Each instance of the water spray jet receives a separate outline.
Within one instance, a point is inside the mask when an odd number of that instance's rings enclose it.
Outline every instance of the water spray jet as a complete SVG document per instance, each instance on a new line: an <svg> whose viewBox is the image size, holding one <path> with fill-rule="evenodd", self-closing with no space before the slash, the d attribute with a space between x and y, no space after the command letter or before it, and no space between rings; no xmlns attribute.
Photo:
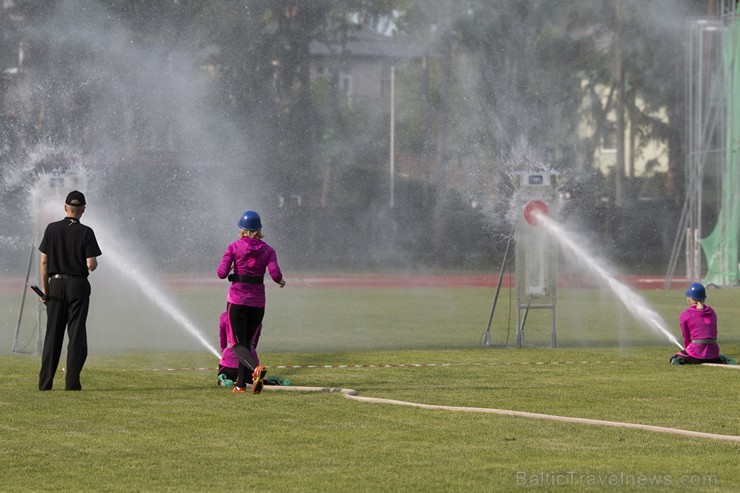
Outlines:
<svg viewBox="0 0 740 493"><path fill-rule="evenodd" d="M96 220L91 220L87 222L95 230L100 242L106 246L104 254L110 264L120 275L134 283L146 297L151 302L189 334L199 341L202 346L218 358L222 357L220 353L209 343L191 320L177 307L175 302L167 295L160 285L141 271L131 260L131 256L117 246L114 235L100 222Z"/></svg>
<svg viewBox="0 0 740 493"><path fill-rule="evenodd" d="M684 349L667 327L660 315L650 308L642 297L620 282L601 265L553 217L557 215L556 174L549 172L526 172L515 174L514 216L515 268L517 307L517 348L524 346L524 330L529 309L546 309L552 312L551 346L556 347L556 314L557 244L566 249L602 281L628 310L639 320L644 321L652 329L660 333L679 348ZM490 345L491 340L490 330L504 268L503 264L487 330L483 336L483 344ZM503 260L505 265L508 253L508 246Z"/></svg>
<svg viewBox="0 0 740 493"><path fill-rule="evenodd" d="M535 213L539 224L551 234L561 245L567 249L587 267L589 271L595 273L629 311L639 320L645 320L649 326L666 336L668 340L683 350L683 347L668 329L659 314L650 308L643 298L615 278L592 257L564 228L546 215L541 213Z"/></svg>
<svg viewBox="0 0 740 493"><path fill-rule="evenodd" d="M114 270L122 277L132 282L137 288L154 306L194 338L206 349L219 359L221 355L208 341L159 284L139 268L139 256L134 255L121 246L120 238L105 225L116 224L116 221L102 219L101 209L94 209L86 213L84 221L93 228L103 251L106 267ZM71 189L87 189L87 179L83 170L69 169L71 170L57 170L51 173L40 172L36 174L33 186L29 188L31 214L35 219L34 238L26 281L28 286L31 271L38 277L38 263L35 245L39 244L44 228L48 223L59 219L65 194ZM38 346L40 350L42 310L40 306L37 315L37 322L39 329L39 341ZM16 347L22 318L19 316L14 347ZM37 267L31 270L32 263Z"/></svg>

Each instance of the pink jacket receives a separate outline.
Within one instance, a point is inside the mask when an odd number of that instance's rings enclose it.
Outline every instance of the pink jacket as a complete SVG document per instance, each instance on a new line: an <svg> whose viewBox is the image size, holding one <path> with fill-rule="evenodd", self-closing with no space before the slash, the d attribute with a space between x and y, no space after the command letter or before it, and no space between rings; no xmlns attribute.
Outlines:
<svg viewBox="0 0 740 493"><path fill-rule="evenodd" d="M219 278L225 279L232 270L236 274L243 276L263 277L267 270L274 282L279 282L282 278L282 274L278 264L275 250L261 239L242 237L228 246L218 267L217 274ZM236 282L231 284L227 298L227 302L244 306L259 307L264 307L266 303L264 284L251 284Z"/></svg>
<svg viewBox="0 0 740 493"><path fill-rule="evenodd" d="M694 306L690 307L680 314L679 320L684 342L684 346L688 354L693 357L699 359L714 359L718 357L720 353L720 348L716 342L717 336L717 317L714 311L711 307L704 305L703 309L698 309ZM691 342L699 340L715 340L712 344Z"/></svg>

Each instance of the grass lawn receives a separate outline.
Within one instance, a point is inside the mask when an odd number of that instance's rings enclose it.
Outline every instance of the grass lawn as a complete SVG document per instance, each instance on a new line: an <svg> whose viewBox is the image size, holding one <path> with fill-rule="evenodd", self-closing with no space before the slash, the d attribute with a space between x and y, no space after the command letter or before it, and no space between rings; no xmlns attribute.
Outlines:
<svg viewBox="0 0 740 493"><path fill-rule="evenodd" d="M39 357L0 353L0 491L123 491L605 491L738 491L740 487L740 443L636 430L479 413L437 410L353 401L334 393L291 392L269 388L260 395L237 395L215 385L216 358L203 348L187 351L188 337L162 325L151 326L139 312L108 306L118 324L91 324L91 355L82 374L83 392L36 391ZM289 379L297 386L352 388L362 396L438 405L490 408L644 424L735 436L740 435L740 370L711 367L673 367L667 357L676 350L665 338L640 325L602 293L591 290L561 292L558 305L558 349L530 346L521 349L481 347L480 338L488 318L493 290L428 288L423 290L301 289L270 291L260 355L272 374ZM740 357L740 307L735 289L710 292L710 303L719 312L722 350L730 356ZM223 302L223 292L190 290L175 294L180 304L216 345L215 321ZM642 294L678 336L675 320L683 306L681 292L645 290ZM514 343L506 293L502 294L493 327L494 344ZM528 341L549 343L549 334L533 319ZM11 342L17 314L4 318L4 339ZM18 302L11 295L0 302L7 315ZM162 351L160 339L171 338L175 350ZM104 289L93 303L104 304ZM60 372L55 386L64 387Z"/></svg>

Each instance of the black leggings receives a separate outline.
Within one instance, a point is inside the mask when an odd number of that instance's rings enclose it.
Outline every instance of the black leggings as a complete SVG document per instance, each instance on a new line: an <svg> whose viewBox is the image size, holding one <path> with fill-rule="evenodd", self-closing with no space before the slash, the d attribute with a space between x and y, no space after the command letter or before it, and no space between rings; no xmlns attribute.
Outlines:
<svg viewBox="0 0 740 493"><path fill-rule="evenodd" d="M250 346L256 332L259 328L263 320L265 311L264 307L254 307L227 303L227 310L230 324L235 343L232 349L237 356L239 361L237 383L238 387L243 388L246 386L247 374L252 372L257 368L258 364L251 352L255 349Z"/></svg>

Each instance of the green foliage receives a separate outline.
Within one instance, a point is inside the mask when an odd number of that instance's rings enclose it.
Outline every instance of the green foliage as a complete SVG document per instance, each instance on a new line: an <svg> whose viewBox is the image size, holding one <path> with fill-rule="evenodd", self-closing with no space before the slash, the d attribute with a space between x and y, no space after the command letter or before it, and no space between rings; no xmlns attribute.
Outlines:
<svg viewBox="0 0 740 493"><path fill-rule="evenodd" d="M2 45L9 53L28 42L23 78L9 78L2 95L11 106L2 117L0 154L11 164L0 171L3 176L41 141L63 146L103 168L134 163L157 166L141 143L164 147L177 167L207 169L209 181L200 180L229 200L246 196L268 209L287 196L300 196L303 209L356 207L380 210L388 203L389 101L379 96L367 105L343 100L337 68L352 61L345 44L363 22L368 27L391 17L401 35L417 43L425 57L397 70L395 147L399 163L410 163L409 179L419 182L404 190L424 190L423 196L397 197L414 209L408 216L445 215L453 192L469 202L472 196L490 198L488 216L502 218L510 191L503 185L514 166L548 165L559 171L574 200L591 210L616 187L614 177L593 177L592 159L615 106L614 52L618 33L626 85L624 100L636 146L654 139L668 143L670 173L636 179L624 186L631 198L658 197L671 190L672 199L680 203L684 120L681 63L684 18L704 13L706 5L690 0L615 1L479 0L466 2L403 0L230 1L218 0L143 1L100 0L78 9L75 2L10 1L1 22L15 31ZM311 79L311 45L331 48L337 65L327 79ZM445 220L434 221L434 263L445 266L441 243ZM384 227L384 219L375 214L373 228ZM582 122L597 131L584 137ZM426 241L423 237L399 240L409 243ZM656 116L657 110L666 111L667 121ZM604 100L597 88L612 95Z"/></svg>

